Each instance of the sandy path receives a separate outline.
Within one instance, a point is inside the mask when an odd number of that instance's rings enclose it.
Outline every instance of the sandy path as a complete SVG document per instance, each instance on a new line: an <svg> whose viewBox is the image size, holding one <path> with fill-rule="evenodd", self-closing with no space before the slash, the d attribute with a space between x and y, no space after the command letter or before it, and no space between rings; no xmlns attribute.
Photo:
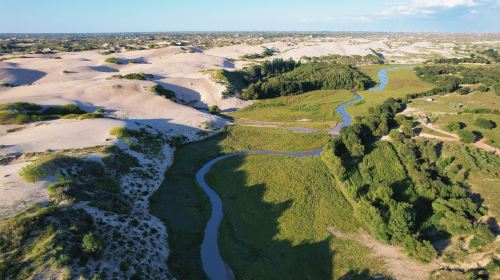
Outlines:
<svg viewBox="0 0 500 280"><path fill-rule="evenodd" d="M386 268L392 275L395 279L402 280L411 280L428 279L431 272L439 268L439 265L435 264L422 264L412 259L399 247L389 245L381 242L371 236L366 232L361 230L355 234L347 234L336 230L332 227L328 227L327 230L335 236L339 238L351 240L355 241L371 249L374 256L379 257L384 260Z"/></svg>
<svg viewBox="0 0 500 280"><path fill-rule="evenodd" d="M426 133L420 133L418 136L420 137L437 140L451 142L460 142L459 136L441 129L437 128L431 124L426 124L422 122L418 121L416 122L418 122L424 127L445 135L448 135L448 137L434 135ZM485 142L486 140L487 139L483 138L478 141L472 144L474 146L478 148L494 154L496 155L500 155L500 149L497 148L489 145Z"/></svg>

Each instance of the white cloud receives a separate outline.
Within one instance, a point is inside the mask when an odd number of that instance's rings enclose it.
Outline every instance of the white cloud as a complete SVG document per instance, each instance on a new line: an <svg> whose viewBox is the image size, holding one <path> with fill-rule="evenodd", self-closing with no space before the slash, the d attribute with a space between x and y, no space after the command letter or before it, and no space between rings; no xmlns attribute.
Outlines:
<svg viewBox="0 0 500 280"><path fill-rule="evenodd" d="M461 7L473 9L471 8L475 7L482 6L486 4L490 4L494 2L500 3L500 0L414 0L406 4L402 2L396 3L386 3L387 8L382 11L381 15L386 17L397 16L417 15L426 16L434 14L438 11L444 9L448 9Z"/></svg>
<svg viewBox="0 0 500 280"><path fill-rule="evenodd" d="M415 0L413 4L417 7L441 7L452 8L460 6L474 6L476 5L475 0Z"/></svg>

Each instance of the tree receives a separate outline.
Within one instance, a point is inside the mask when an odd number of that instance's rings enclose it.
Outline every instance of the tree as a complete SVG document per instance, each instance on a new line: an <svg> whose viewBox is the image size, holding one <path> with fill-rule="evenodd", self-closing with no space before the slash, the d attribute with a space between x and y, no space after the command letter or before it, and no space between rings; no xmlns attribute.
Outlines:
<svg viewBox="0 0 500 280"><path fill-rule="evenodd" d="M391 242L394 244L399 244L404 240L406 236L410 235L412 229L414 225L415 215L414 211L411 206L411 205L405 202L401 202L396 204L396 206L391 209L391 213L388 224L388 229L391 235Z"/></svg>
<svg viewBox="0 0 500 280"><path fill-rule="evenodd" d="M83 237L82 242L82 247L83 251L92 255L97 255L102 251L103 247L103 243L101 239L96 235L93 233L88 233Z"/></svg>

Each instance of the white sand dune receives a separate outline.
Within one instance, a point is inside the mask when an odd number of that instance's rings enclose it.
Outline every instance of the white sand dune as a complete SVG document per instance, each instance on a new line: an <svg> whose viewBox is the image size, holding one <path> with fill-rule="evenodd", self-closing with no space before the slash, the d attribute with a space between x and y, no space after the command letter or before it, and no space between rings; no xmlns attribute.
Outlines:
<svg viewBox="0 0 500 280"><path fill-rule="evenodd" d="M47 73L41 71L29 69L17 68L0 68L0 83L6 83L17 86L25 84L31 84L37 81L46 75Z"/></svg>

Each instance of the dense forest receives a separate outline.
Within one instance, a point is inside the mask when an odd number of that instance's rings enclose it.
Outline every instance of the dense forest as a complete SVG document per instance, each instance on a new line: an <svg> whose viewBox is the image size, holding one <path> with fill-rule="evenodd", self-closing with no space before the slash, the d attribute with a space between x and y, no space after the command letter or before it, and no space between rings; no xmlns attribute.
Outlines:
<svg viewBox="0 0 500 280"><path fill-rule="evenodd" d="M479 218L487 213L479 200L470 192L466 183L467 171L463 173L464 164L455 163L459 157L443 157L444 144L413 139L413 120L397 115L411 99L430 95L450 93L458 89L463 80L486 81L494 81L486 73L478 76L479 70L445 66L416 68L416 74L426 81L432 81L438 84L437 88L426 92L411 94L401 99L389 99L383 104L370 110L370 114L355 119L355 124L343 128L338 138L334 139L325 147L322 157L334 176L339 186L354 208L355 215L364 225L366 229L383 242L402 245L411 256L423 262L430 262L438 255L431 242L463 234L472 235L472 247L479 248L494 241L494 235L486 224L478 222ZM500 166L499 159L484 152L464 147L458 149L463 154L460 158L465 158L469 167L494 172L494 166ZM376 141L382 136L390 134L392 142ZM460 72L463 78L448 75Z"/></svg>
<svg viewBox="0 0 500 280"><path fill-rule="evenodd" d="M373 81L366 75L361 72L356 68L345 65L328 63L312 62L311 63L303 64L290 71L283 71L283 74L267 76L253 84L250 84L248 88L243 91L243 97L246 99L260 99L269 98L287 95L299 94L310 91L317 90L340 89L348 89L363 90L373 85Z"/></svg>
<svg viewBox="0 0 500 280"><path fill-rule="evenodd" d="M299 94L314 90L333 89L349 89L362 90L368 88L375 83L366 75L353 66L337 62L337 59L344 60L343 56L329 56L320 60L312 58L306 63L301 63L290 58L286 60L279 58L265 61L259 64L252 65L238 71L216 70L212 70L212 79L219 83L226 85L226 91L222 93L224 96L237 95L245 99L261 99L270 98L287 95Z"/></svg>

